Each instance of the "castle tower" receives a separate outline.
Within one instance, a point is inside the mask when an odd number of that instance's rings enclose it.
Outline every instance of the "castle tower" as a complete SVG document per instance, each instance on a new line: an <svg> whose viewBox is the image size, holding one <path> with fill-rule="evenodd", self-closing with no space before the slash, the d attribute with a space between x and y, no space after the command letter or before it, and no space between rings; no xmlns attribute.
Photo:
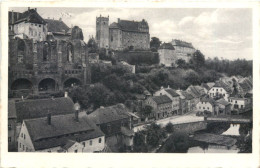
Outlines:
<svg viewBox="0 0 260 168"><path fill-rule="evenodd" d="M96 41L98 45L99 48L107 48L105 49L109 48L109 16L107 17L102 17L100 14L100 17L96 17Z"/></svg>

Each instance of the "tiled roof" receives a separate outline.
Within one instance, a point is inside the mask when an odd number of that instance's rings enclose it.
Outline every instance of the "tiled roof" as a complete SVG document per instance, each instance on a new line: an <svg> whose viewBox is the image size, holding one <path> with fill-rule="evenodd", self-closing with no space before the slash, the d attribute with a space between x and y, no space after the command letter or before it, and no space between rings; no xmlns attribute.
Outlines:
<svg viewBox="0 0 260 168"><path fill-rule="evenodd" d="M247 98L252 98L253 96L253 94L251 93L246 93L244 97Z"/></svg>
<svg viewBox="0 0 260 168"><path fill-rule="evenodd" d="M191 94L192 94L193 97L199 97L205 95L205 92L203 88L199 86L195 86L191 85L185 90L187 91ZM191 91L188 91L189 90Z"/></svg>
<svg viewBox="0 0 260 168"><path fill-rule="evenodd" d="M216 102L225 106L229 105L231 103L227 102L224 98L222 98L216 101Z"/></svg>
<svg viewBox="0 0 260 168"><path fill-rule="evenodd" d="M202 97L200 101L201 102L208 102L213 105L215 105L215 103L214 99L210 98L212 97L204 96L206 97Z"/></svg>
<svg viewBox="0 0 260 168"><path fill-rule="evenodd" d="M201 86L208 90L211 88L206 84L208 83L202 83Z"/></svg>
<svg viewBox="0 0 260 168"><path fill-rule="evenodd" d="M66 114L68 115L63 115L51 116L51 123L49 126L47 121L47 117L39 118L34 119L24 120L26 126L33 143L35 150L46 149L59 146L63 146L70 140L79 141L83 141L99 137L104 136L104 134L86 115L80 116L78 122L75 119L74 114Z"/></svg>
<svg viewBox="0 0 260 168"><path fill-rule="evenodd" d="M169 88L165 89L165 91L171 95L173 97L178 97L179 96L173 89Z"/></svg>
<svg viewBox="0 0 260 168"><path fill-rule="evenodd" d="M188 100L190 100L194 98L195 97L191 96L193 95L185 91L182 92L182 93L184 97Z"/></svg>
<svg viewBox="0 0 260 168"><path fill-rule="evenodd" d="M91 120L97 124L101 124L108 123L113 121L125 119L130 117L129 113L128 115L129 109L126 108L125 105L121 104L116 104L118 105L115 105L107 107L103 107L99 108L87 116L91 119Z"/></svg>
<svg viewBox="0 0 260 168"><path fill-rule="evenodd" d="M47 19L44 20L47 22L48 32L55 32L53 33L58 32L64 32L64 33L68 32L70 28L61 20Z"/></svg>
<svg viewBox="0 0 260 168"><path fill-rule="evenodd" d="M76 143L78 143L76 141L68 139L66 143L62 148L66 150L68 149Z"/></svg>
<svg viewBox="0 0 260 168"><path fill-rule="evenodd" d="M25 21L32 23L45 24L46 24L45 20L39 15L35 9L31 9L29 10L28 10L24 12L19 15L19 19L16 20L15 23L19 23Z"/></svg>
<svg viewBox="0 0 260 168"><path fill-rule="evenodd" d="M166 49L171 50L175 50L175 49L172 45L171 43L165 43L161 44L162 45L158 48L161 49Z"/></svg>
<svg viewBox="0 0 260 168"><path fill-rule="evenodd" d="M213 87L220 87L224 89L229 93L233 92L232 91L232 89L227 85L221 81L217 81Z"/></svg>
<svg viewBox="0 0 260 168"><path fill-rule="evenodd" d="M173 46L177 46L189 48L195 49L194 48L192 44L193 43L190 43L183 41L175 39L173 40L172 41Z"/></svg>
<svg viewBox="0 0 260 168"><path fill-rule="evenodd" d="M50 99L52 98L46 99L27 100L16 102L16 106L17 122L22 122L22 120L27 119L29 119L43 117L47 116L48 113L51 113L53 115L67 114L74 113L74 104L70 97L64 98L66 97L60 97L62 98L58 98Z"/></svg>
<svg viewBox="0 0 260 168"><path fill-rule="evenodd" d="M163 95L161 96L156 96L150 97L158 104L171 103L172 101L167 95Z"/></svg>
<svg viewBox="0 0 260 168"><path fill-rule="evenodd" d="M140 21L142 22L133 21L123 20L119 20L119 23L118 21L117 26L122 30L129 31L140 32L139 26L142 25L142 27L146 27L148 30L149 26L148 28L148 23L144 20Z"/></svg>
<svg viewBox="0 0 260 168"><path fill-rule="evenodd" d="M14 100L9 100L8 103L8 119L15 118L17 118L16 113L16 109Z"/></svg>

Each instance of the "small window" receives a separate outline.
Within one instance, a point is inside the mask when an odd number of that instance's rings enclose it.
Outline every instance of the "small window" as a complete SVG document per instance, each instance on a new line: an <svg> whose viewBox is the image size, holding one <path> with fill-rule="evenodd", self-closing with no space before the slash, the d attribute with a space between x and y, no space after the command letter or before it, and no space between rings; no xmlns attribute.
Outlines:
<svg viewBox="0 0 260 168"><path fill-rule="evenodd" d="M8 124L8 130L11 130L12 128L11 124Z"/></svg>
<svg viewBox="0 0 260 168"><path fill-rule="evenodd" d="M23 144L23 151L25 149Z"/></svg>
<svg viewBox="0 0 260 168"><path fill-rule="evenodd" d="M209 110L209 107L206 108Z"/></svg>
<svg viewBox="0 0 260 168"><path fill-rule="evenodd" d="M19 145L21 149L21 142Z"/></svg>
<svg viewBox="0 0 260 168"><path fill-rule="evenodd" d="M8 141L10 144L11 140L11 137L8 137Z"/></svg>
<svg viewBox="0 0 260 168"><path fill-rule="evenodd" d="M89 143L90 146L92 146L92 140L90 140Z"/></svg>
<svg viewBox="0 0 260 168"><path fill-rule="evenodd" d="M24 138L25 140L26 136L24 133Z"/></svg>
<svg viewBox="0 0 260 168"><path fill-rule="evenodd" d="M205 109L205 107L202 108Z"/></svg>
<svg viewBox="0 0 260 168"><path fill-rule="evenodd" d="M23 133L21 133L21 137L23 137Z"/></svg>
<svg viewBox="0 0 260 168"><path fill-rule="evenodd" d="M99 143L103 142L102 141L102 138L99 138Z"/></svg>
<svg viewBox="0 0 260 168"><path fill-rule="evenodd" d="M37 26L37 24L34 25Z"/></svg>
<svg viewBox="0 0 260 168"><path fill-rule="evenodd" d="M243 105L241 105L241 108L243 108Z"/></svg>
<svg viewBox="0 0 260 168"><path fill-rule="evenodd" d="M74 150L74 153L77 153L78 151L79 150Z"/></svg>
<svg viewBox="0 0 260 168"><path fill-rule="evenodd" d="M84 142L82 144L85 148L85 142Z"/></svg>
<svg viewBox="0 0 260 168"><path fill-rule="evenodd" d="M28 147L26 147L26 151L28 151Z"/></svg>
<svg viewBox="0 0 260 168"><path fill-rule="evenodd" d="M234 102L237 103L237 101Z"/></svg>
<svg viewBox="0 0 260 168"><path fill-rule="evenodd" d="M41 25L38 26L41 27Z"/></svg>

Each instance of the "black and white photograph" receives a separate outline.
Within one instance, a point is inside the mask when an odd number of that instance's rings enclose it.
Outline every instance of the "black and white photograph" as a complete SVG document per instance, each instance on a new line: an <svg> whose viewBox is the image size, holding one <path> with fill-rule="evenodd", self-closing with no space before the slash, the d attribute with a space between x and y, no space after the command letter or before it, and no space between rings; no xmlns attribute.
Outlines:
<svg viewBox="0 0 260 168"><path fill-rule="evenodd" d="M8 55L2 55L3 59L8 59L7 87L8 91L6 132L8 132L7 147L9 153L13 154L26 153L73 153L100 153L118 153L138 154L154 153L158 156L166 153L177 154L203 154L202 157L212 154L232 154L236 156L245 153L250 155L254 152L253 139L256 119L253 110L253 64L254 57L253 8L204 7L188 8L167 7L163 8L143 7L77 7L61 6L57 7L28 5L28 6L12 6L7 8L8 36L5 41L8 48Z"/></svg>

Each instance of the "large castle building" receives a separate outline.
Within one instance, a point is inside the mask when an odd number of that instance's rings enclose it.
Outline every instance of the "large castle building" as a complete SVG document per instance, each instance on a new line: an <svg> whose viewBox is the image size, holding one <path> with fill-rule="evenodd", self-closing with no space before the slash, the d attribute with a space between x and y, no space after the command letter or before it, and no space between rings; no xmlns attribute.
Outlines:
<svg viewBox="0 0 260 168"><path fill-rule="evenodd" d="M169 43L164 43L158 48L159 58L160 61L159 62L160 65L164 65L167 67L176 67L177 65L176 61L177 62L180 59L184 60L187 64L189 62L192 56L192 54L197 50L193 47L192 43L190 43L180 40L174 39Z"/></svg>
<svg viewBox="0 0 260 168"><path fill-rule="evenodd" d="M38 14L36 9L29 9L23 13L13 12L9 11L9 81L8 85L9 89L9 93L13 96L18 96L32 94L46 93L58 91L62 90L67 87L78 85L85 85L90 83L91 79L90 69L89 65L87 45L83 40L82 30L76 26L69 28L62 20L44 19Z"/></svg>
<svg viewBox="0 0 260 168"><path fill-rule="evenodd" d="M113 23L109 25L109 16L107 17L103 17L100 15L101 16L96 18L96 40L99 47L100 48L104 48L114 50L135 49L145 50L150 48L150 40L149 27L148 23L144 19L140 22L134 21L122 20L118 19L118 23L114 22Z"/></svg>

